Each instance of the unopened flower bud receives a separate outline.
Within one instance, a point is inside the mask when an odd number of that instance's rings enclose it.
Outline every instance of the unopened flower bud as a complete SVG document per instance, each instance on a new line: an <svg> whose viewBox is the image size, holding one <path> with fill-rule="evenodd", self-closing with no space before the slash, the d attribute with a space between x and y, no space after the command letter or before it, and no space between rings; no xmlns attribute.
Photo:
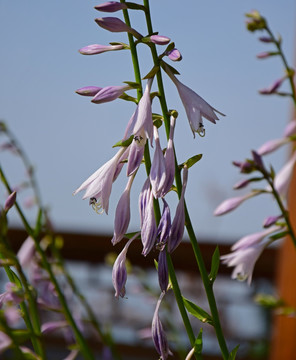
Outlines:
<svg viewBox="0 0 296 360"><path fill-rule="evenodd" d="M263 37L259 37L259 39L261 42L268 43L274 42L272 38L267 36L261 36Z"/></svg>
<svg viewBox="0 0 296 360"><path fill-rule="evenodd" d="M110 13L125 9L127 9L128 8L126 4L125 3L121 3L114 1L109 1L111 2L107 2L94 7L97 10L103 12L108 12Z"/></svg>
<svg viewBox="0 0 296 360"><path fill-rule="evenodd" d="M95 22L101 27L111 32L126 32L130 33L138 39L142 39L142 35L140 34L134 29L126 25L123 21L118 18L114 17L102 17L104 18L99 18L95 19Z"/></svg>
<svg viewBox="0 0 296 360"><path fill-rule="evenodd" d="M168 56L170 60L175 61L180 61L182 60L182 56L179 50L175 48L173 49L167 53L167 57Z"/></svg>
<svg viewBox="0 0 296 360"><path fill-rule="evenodd" d="M169 43L170 42L170 38L166 37L167 36L155 35L151 35L149 38L151 42L156 44L159 45L165 45Z"/></svg>
<svg viewBox="0 0 296 360"><path fill-rule="evenodd" d="M282 213L281 215L275 216L270 216L266 218L263 222L263 227L266 228L270 227L270 226L275 224L277 221L283 217Z"/></svg>
<svg viewBox="0 0 296 360"><path fill-rule="evenodd" d="M79 51L80 53L84 55L91 55L100 54L109 51L113 51L120 50L124 49L124 45L119 44L117 45L105 45L94 44L83 47Z"/></svg>
<svg viewBox="0 0 296 360"><path fill-rule="evenodd" d="M16 193L17 195L16 191L15 191L11 193L8 197L5 202L4 209L6 211L7 211L15 204L16 198Z"/></svg>
<svg viewBox="0 0 296 360"><path fill-rule="evenodd" d="M77 94L84 96L90 96L92 97L96 95L102 89L101 87L93 86L88 86L79 89L75 91Z"/></svg>

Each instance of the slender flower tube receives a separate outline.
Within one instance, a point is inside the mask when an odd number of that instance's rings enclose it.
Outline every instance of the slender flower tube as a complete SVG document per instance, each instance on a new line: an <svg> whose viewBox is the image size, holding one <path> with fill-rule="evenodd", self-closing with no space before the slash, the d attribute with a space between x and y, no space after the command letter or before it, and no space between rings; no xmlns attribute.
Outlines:
<svg viewBox="0 0 296 360"><path fill-rule="evenodd" d="M127 279L127 272L125 263L126 261L126 255L129 247L133 240L134 241L139 235L139 233L138 233L128 241L121 252L118 256L113 266L112 275L112 280L115 291L115 298L124 297L126 292L125 287L125 286Z"/></svg>
<svg viewBox="0 0 296 360"><path fill-rule="evenodd" d="M167 240L168 239L171 227L171 220L170 209L168 204L164 198L162 198L164 204L163 206L163 210L161 218L159 222L157 232L159 237L159 241L158 245L162 248L160 249L161 251L163 247Z"/></svg>
<svg viewBox="0 0 296 360"><path fill-rule="evenodd" d="M167 263L166 252L165 248L161 249L163 250L160 250L158 258L158 277L160 288L162 292L166 292L168 287L169 280L168 267Z"/></svg>
<svg viewBox="0 0 296 360"><path fill-rule="evenodd" d="M139 196L139 209L141 226L143 225L146 211L148 204L151 192L150 185L150 181L149 176L145 181Z"/></svg>
<svg viewBox="0 0 296 360"><path fill-rule="evenodd" d="M272 226L266 230L246 235L236 242L231 248L231 250L235 250L244 249L251 246L255 245L259 243L267 236L278 231L284 229L280 226Z"/></svg>
<svg viewBox="0 0 296 360"><path fill-rule="evenodd" d="M239 249L229 254L221 256L221 261L229 267L235 266L232 275L232 279L237 279L243 281L247 279L249 285L251 284L254 267L256 262L265 248L269 243L261 243L257 244L244 248Z"/></svg>
<svg viewBox="0 0 296 360"><path fill-rule="evenodd" d="M112 244L114 245L118 243L124 236L128 228L130 220L130 192L131 188L134 178L134 176L130 176L132 177L129 177L128 182L124 191L117 205L115 216L114 231L114 235L112 239Z"/></svg>
<svg viewBox="0 0 296 360"><path fill-rule="evenodd" d="M131 34L136 38L140 40L143 36L140 34L134 29L126 25L123 21L118 18L114 17L102 17L104 18L99 18L95 19L95 22L101 27L111 32L127 32Z"/></svg>
<svg viewBox="0 0 296 360"><path fill-rule="evenodd" d="M81 88L77 90L76 91L77 94L84 96L89 96L93 97L102 89L101 87L93 86L87 86L82 88Z"/></svg>
<svg viewBox="0 0 296 360"><path fill-rule="evenodd" d="M76 195L79 191L85 190L85 195L84 193L83 199L90 198L90 203L97 212L101 210L108 213L109 202L109 198L111 193L112 188L112 184L114 180L115 171L116 171L119 160L123 154L126 150L125 148L121 148L114 157L107 162L100 168L94 173L75 190L73 194Z"/></svg>
<svg viewBox="0 0 296 360"><path fill-rule="evenodd" d="M120 44L116 45L105 45L94 44L83 47L79 51L80 53L84 55L91 55L100 54L105 52L112 51L121 50L125 48L124 45Z"/></svg>
<svg viewBox="0 0 296 360"><path fill-rule="evenodd" d="M215 124L217 119L219 120L215 112L219 113L220 115L225 116L225 115L214 108L210 105L202 98L192 90L188 87L183 84L178 80L167 66L165 66L165 70L173 82L176 86L180 97L186 112L189 123L194 136L195 138L195 132L204 137L205 133L203 122L203 117Z"/></svg>
<svg viewBox="0 0 296 360"><path fill-rule="evenodd" d="M168 249L169 253L172 253L179 245L182 240L184 232L185 220L185 216L184 199L188 176L188 168L185 166L183 169L183 183L181 195L177 207L174 219L173 220L168 240Z"/></svg>
<svg viewBox="0 0 296 360"><path fill-rule="evenodd" d="M168 346L168 341L161 322L159 316L159 310L160 304L164 296L165 292L162 292L156 306L152 321L152 338L156 349L162 360L166 360L168 357L168 355L172 355L172 354Z"/></svg>
<svg viewBox="0 0 296 360"><path fill-rule="evenodd" d="M151 251L155 243L157 235L157 228L155 216L153 202L154 204L154 199L152 191L150 191L149 197L148 197L143 219L143 223L141 225L141 239L143 246L142 254L145 256Z"/></svg>
<svg viewBox="0 0 296 360"><path fill-rule="evenodd" d="M294 151L294 152L290 159L289 160L277 174L274 180L274 184L275 190L279 193L281 197L286 198L287 198L289 187L291 181L296 160L296 151ZM266 190L271 190L269 186Z"/></svg>
<svg viewBox="0 0 296 360"><path fill-rule="evenodd" d="M144 129L146 136L150 140L151 146L153 139L153 126L152 113L150 93L153 80L153 78L148 79L146 87L143 95L139 102L136 112L130 125L134 125L132 133L135 134L139 133L143 129Z"/></svg>
<svg viewBox="0 0 296 360"><path fill-rule="evenodd" d="M129 8L125 5L127 4L114 1L109 1L111 2L107 2L94 7L97 10L103 12L108 12L110 13L125 9Z"/></svg>
<svg viewBox="0 0 296 360"><path fill-rule="evenodd" d="M246 200L258 194L258 192L254 192L256 191L253 192L246 195L230 198L225 200L215 209L214 214L216 216L218 216L226 214L235 209L239 206Z"/></svg>
<svg viewBox="0 0 296 360"><path fill-rule="evenodd" d="M163 192L163 188L165 184L166 176L166 166L164 157L160 144L158 130L155 126L154 128L155 150L150 172L150 182L152 187L152 191L155 198L159 198Z"/></svg>
<svg viewBox="0 0 296 360"><path fill-rule="evenodd" d="M103 88L93 97L91 101L96 104L99 104L112 101L118 98L126 91L132 88L132 87L128 85L123 85L125 86L108 86Z"/></svg>
<svg viewBox="0 0 296 360"><path fill-rule="evenodd" d="M165 175L166 173L165 183L163 187L161 195L162 197L166 195L170 190L172 186L174 181L175 171L175 161L174 146L173 141L175 125L176 118L172 115L170 118L170 131L168 143L164 156L165 164Z"/></svg>

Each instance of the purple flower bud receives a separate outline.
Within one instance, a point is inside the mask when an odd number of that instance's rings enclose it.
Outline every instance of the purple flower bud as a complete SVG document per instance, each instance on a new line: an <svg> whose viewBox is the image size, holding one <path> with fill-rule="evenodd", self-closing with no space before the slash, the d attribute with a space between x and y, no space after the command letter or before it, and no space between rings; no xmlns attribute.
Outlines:
<svg viewBox="0 0 296 360"><path fill-rule="evenodd" d="M89 86L81 88L77 90L76 89L76 93L83 96L90 96L92 97L96 95L102 89L101 87L93 86Z"/></svg>
<svg viewBox="0 0 296 360"><path fill-rule="evenodd" d="M249 179L246 179L242 180L237 183L233 186L233 189L238 190L236 189L241 189L247 186L250 182L250 180Z"/></svg>
<svg viewBox="0 0 296 360"><path fill-rule="evenodd" d="M4 209L6 212L11 209L14 204L15 204L16 199L16 195L17 195L16 191L13 191L7 198L5 202Z"/></svg>
<svg viewBox="0 0 296 360"><path fill-rule="evenodd" d="M141 239L143 246L142 254L145 256L151 251L155 243L157 235L157 227L155 218L153 202L154 202L153 194L150 190L150 193L145 211L144 213L143 222L141 225Z"/></svg>
<svg viewBox="0 0 296 360"><path fill-rule="evenodd" d="M271 37L266 36L262 36L258 38L261 42L268 43L274 42Z"/></svg>
<svg viewBox="0 0 296 360"><path fill-rule="evenodd" d="M127 185L119 201L116 209L115 218L114 231L114 235L112 239L112 244L114 245L118 243L124 236L128 228L130 220L130 192L134 176L133 176L129 178Z"/></svg>
<svg viewBox="0 0 296 360"><path fill-rule="evenodd" d="M268 88L263 89L259 90L259 93L264 95L268 95L273 94L277 91L282 84L283 82L286 78L286 76L283 77L277 80Z"/></svg>
<svg viewBox="0 0 296 360"><path fill-rule="evenodd" d="M163 192L163 188L165 184L166 176L166 172L165 161L163 153L160 144L160 142L157 128L155 127L154 127L155 149L153 160L151 166L150 175L150 182L152 187L152 191L155 198L159 198Z"/></svg>
<svg viewBox="0 0 296 360"><path fill-rule="evenodd" d="M266 228L270 227L270 226L275 224L279 219L283 218L283 217L282 213L281 215L275 216L270 216L265 219L263 223L263 227Z"/></svg>
<svg viewBox="0 0 296 360"><path fill-rule="evenodd" d="M264 171L265 169L262 158L256 151L252 151L252 154L255 166L258 168L256 169L262 170Z"/></svg>
<svg viewBox="0 0 296 360"><path fill-rule="evenodd" d="M128 85L123 85L125 86L108 86L103 88L95 95L91 101L96 104L99 104L112 101L116 99L122 95L125 91L131 89L132 87Z"/></svg>
<svg viewBox="0 0 296 360"><path fill-rule="evenodd" d="M109 1L111 2L107 2L94 7L97 10L103 12L108 12L110 13L125 9L127 9L128 8L126 4L117 2L115 1Z"/></svg>
<svg viewBox="0 0 296 360"><path fill-rule="evenodd" d="M259 59L264 59L270 57L270 53L268 52L263 52L258 54L255 56Z"/></svg>
<svg viewBox="0 0 296 360"><path fill-rule="evenodd" d="M169 277L168 272L168 268L166 254L166 250L164 249L159 252L158 263L158 277L160 288L163 292L166 292L168 287Z"/></svg>
<svg viewBox="0 0 296 360"><path fill-rule="evenodd" d="M124 46L120 44L116 45L106 45L92 44L94 45L89 45L84 47L79 50L80 53L84 55L91 55L100 54L109 51L113 51L120 50L124 49Z"/></svg>
<svg viewBox="0 0 296 360"><path fill-rule="evenodd" d="M224 215L225 214L235 209L239 206L246 200L258 194L257 192L252 192L252 193L242 196L230 198L225 200L215 209L214 214L216 216Z"/></svg>
<svg viewBox="0 0 296 360"><path fill-rule="evenodd" d="M119 296L124 297L126 292L125 290L125 286L127 279L127 272L125 263L126 261L126 255L129 247L132 241L136 239L139 235L139 233L138 232L135 236L128 241L121 252L118 256L113 266L112 275L112 280L115 291L115 297L119 298Z"/></svg>
<svg viewBox="0 0 296 360"><path fill-rule="evenodd" d="M296 134L296 120L293 120L289 122L286 127L284 131L284 137L287 137L292 136Z"/></svg>
<svg viewBox="0 0 296 360"><path fill-rule="evenodd" d="M171 50L167 53L167 57L168 56L170 60L175 61L180 61L182 60L182 56L179 50L175 48Z"/></svg>
<svg viewBox="0 0 296 360"><path fill-rule="evenodd" d="M143 224L146 211L150 197L151 192L150 185L150 181L149 177L148 177L145 182L140 193L139 198L139 208L141 227Z"/></svg>
<svg viewBox="0 0 296 360"><path fill-rule="evenodd" d="M68 322L64 320L60 320L58 321L50 321L42 324L41 329L41 333L43 334L47 334L54 331L59 330L61 329L69 326Z"/></svg>
<svg viewBox="0 0 296 360"><path fill-rule="evenodd" d="M142 39L142 35L140 34L134 29L126 25L123 21L118 18L114 17L102 17L104 18L99 18L95 19L95 22L101 27L111 32L126 32L130 33L135 37L138 39Z"/></svg>
<svg viewBox="0 0 296 360"><path fill-rule="evenodd" d="M168 240L168 249L169 253L171 253L178 247L182 240L184 232L185 220L185 212L184 199L188 176L188 168L184 166L183 171L183 182L182 191L172 224Z"/></svg>
<svg viewBox="0 0 296 360"><path fill-rule="evenodd" d="M27 267L31 262L35 252L35 244L34 240L30 237L28 237L24 242L18 252L17 255L19 262L22 267Z"/></svg>
<svg viewBox="0 0 296 360"><path fill-rule="evenodd" d="M158 226L157 232L159 236L159 244L163 246L165 243L169 235L171 227L171 220L170 209L165 199L163 197L163 203L164 203L162 215L160 220Z"/></svg>
<svg viewBox="0 0 296 360"><path fill-rule="evenodd" d="M155 35L151 35L149 38L152 43L159 45L165 45L169 43L170 42L170 38L169 38L165 36Z"/></svg>
<svg viewBox="0 0 296 360"><path fill-rule="evenodd" d="M168 355L172 355L172 354L168 346L168 342L161 322L159 318L159 307L165 293L163 292L162 292L156 306L152 321L152 338L156 349L162 360L166 360L168 357Z"/></svg>

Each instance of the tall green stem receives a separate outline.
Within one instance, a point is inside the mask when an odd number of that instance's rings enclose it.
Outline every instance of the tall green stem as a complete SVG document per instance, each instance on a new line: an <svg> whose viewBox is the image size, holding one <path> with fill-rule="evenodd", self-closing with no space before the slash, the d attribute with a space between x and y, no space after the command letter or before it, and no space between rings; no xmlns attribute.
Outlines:
<svg viewBox="0 0 296 360"><path fill-rule="evenodd" d="M190 240L195 256L199 269L206 293L213 320L213 322L220 348L224 359L228 359L229 354L220 321L212 284L209 279L208 274L203 259L193 228L186 204L185 205L185 223ZM159 86L160 102L164 118L167 136L169 136L169 126L168 109L166 103L164 89L160 70L157 74L158 86ZM147 9L146 13L146 20L149 34L153 34L153 31L149 7L149 0L144 0L144 4ZM180 171L176 170L175 178L179 196L180 197L182 189L182 185ZM159 61L157 56L156 47L152 43L151 49L154 65L158 65Z"/></svg>

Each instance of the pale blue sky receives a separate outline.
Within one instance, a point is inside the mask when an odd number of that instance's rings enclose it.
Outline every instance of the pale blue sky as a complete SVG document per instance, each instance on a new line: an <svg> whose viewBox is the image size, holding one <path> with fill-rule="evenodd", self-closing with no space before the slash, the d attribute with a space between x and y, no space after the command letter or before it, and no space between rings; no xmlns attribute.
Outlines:
<svg viewBox="0 0 296 360"><path fill-rule="evenodd" d="M121 138L126 125L134 109L134 105L120 100L108 104L96 105L74 93L76 89L88 85L104 86L111 85L121 85L123 81L134 79L128 51L104 54L90 57L80 55L77 50L82 47L93 43L104 44L114 41L127 41L126 34L109 33L96 25L93 18L110 15L97 12L92 8L100 2L80 0L46 1L0 0L0 39L1 45L0 70L0 117L6 121L13 132L18 136L36 168L37 177L40 182L44 202L50 206L53 221L58 229L98 232L112 232L114 211L126 181L124 172L114 186L110 204L109 216L95 214L79 194L74 198L71 193L94 171L115 154L112 145ZM259 96L257 90L268 86L282 75L282 66L278 59L256 60L256 54L271 47L256 40L259 35L246 32L244 14L253 9L258 9L268 20L275 33L280 33L284 40L283 45L290 65L294 63L295 37L295 1L261 0L187 1L151 0L151 7L154 30L171 38L183 55L183 61L175 65L181 74L179 79L194 90L213 106L228 115L215 125L206 122L206 137L193 139L185 114L173 84L165 77L165 84L169 108L176 108L180 113L176 130L176 148L180 163L196 153L203 153L203 160L190 171L187 193L188 206L198 233L206 237L233 239L237 236L259 230L264 217L274 213L273 202L264 198L253 199L234 213L220 218L212 217L213 210L223 199L239 194L231 190L233 184L241 178L236 170L231 164L232 160L242 160L266 140L281 136L284 127L290 116L290 104L288 99ZM23 170L16 158L5 154L0 155L14 186L23 175ZM131 230L136 230L138 225L137 198L145 176L142 170L134 187L132 197L133 204ZM151 67L152 62L145 47L140 46L140 53L143 76ZM135 11L132 15L132 24L140 33L145 33L143 15ZM278 170L286 156L285 149L275 158ZM1 187L1 202L6 198Z"/></svg>

